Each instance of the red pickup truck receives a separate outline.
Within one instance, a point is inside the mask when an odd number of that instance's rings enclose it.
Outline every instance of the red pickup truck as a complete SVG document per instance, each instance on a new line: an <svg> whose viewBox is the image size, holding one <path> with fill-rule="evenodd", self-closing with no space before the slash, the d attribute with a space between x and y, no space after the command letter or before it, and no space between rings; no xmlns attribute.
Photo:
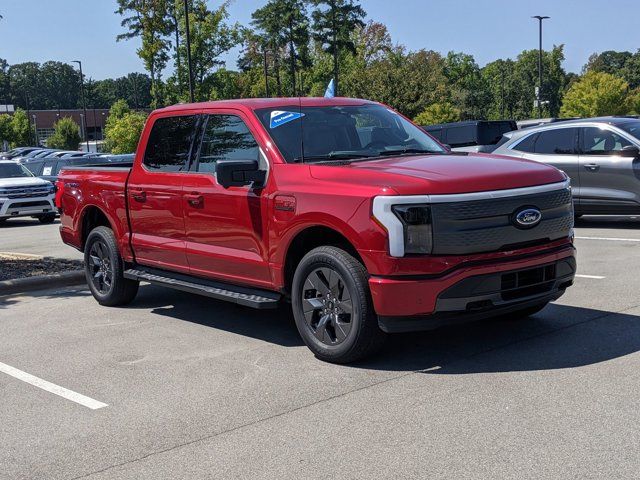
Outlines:
<svg viewBox="0 0 640 480"><path fill-rule="evenodd" d="M299 334L317 357L331 362L351 362L379 348L387 333L431 329L441 324L500 315L528 316L560 296L572 284L576 267L573 239L573 208L568 178L559 170L539 163L483 154L453 153L401 115L379 103L355 99L280 98L225 101L173 106L152 112L145 126L132 166L68 168L59 175L57 201L61 214L62 241L84 252L88 285L100 305L122 305L134 300L140 280L257 308L271 308L290 300Z"/></svg>

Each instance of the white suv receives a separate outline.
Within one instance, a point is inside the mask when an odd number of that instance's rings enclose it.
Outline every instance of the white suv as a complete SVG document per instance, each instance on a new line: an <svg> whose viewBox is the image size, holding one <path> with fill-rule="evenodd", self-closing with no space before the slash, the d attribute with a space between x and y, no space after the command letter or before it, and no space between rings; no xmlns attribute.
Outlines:
<svg viewBox="0 0 640 480"><path fill-rule="evenodd" d="M13 161L7 160L0 160L0 223L9 218L29 216L39 219L41 223L52 223L55 219L56 215L54 202L55 188L50 182L34 176L23 166Z"/></svg>

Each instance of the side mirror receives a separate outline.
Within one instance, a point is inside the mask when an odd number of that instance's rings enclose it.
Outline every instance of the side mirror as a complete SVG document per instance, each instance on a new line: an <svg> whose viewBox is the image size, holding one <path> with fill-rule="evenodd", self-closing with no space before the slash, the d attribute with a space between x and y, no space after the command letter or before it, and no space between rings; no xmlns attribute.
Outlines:
<svg viewBox="0 0 640 480"><path fill-rule="evenodd" d="M247 185L262 186L265 179L265 172L259 169L259 164L257 160L222 160L217 163L216 168L216 174L218 183L225 188L233 186L243 186Z"/></svg>
<svg viewBox="0 0 640 480"><path fill-rule="evenodd" d="M622 148L621 152L621 156L626 157L630 157L635 158L640 157L640 148L634 145L629 145Z"/></svg>

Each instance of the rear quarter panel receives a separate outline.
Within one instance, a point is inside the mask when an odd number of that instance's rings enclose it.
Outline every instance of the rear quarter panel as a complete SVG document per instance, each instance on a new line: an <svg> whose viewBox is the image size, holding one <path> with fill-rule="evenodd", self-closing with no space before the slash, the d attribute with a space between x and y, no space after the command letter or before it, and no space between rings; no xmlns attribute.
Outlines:
<svg viewBox="0 0 640 480"><path fill-rule="evenodd" d="M64 242L82 251L83 245L83 223L91 209L96 208L100 210L108 220L117 240L123 258L127 261L132 260L132 254L129 247L129 232L126 208L125 186L129 172L127 168L108 168L101 169L65 169L60 175L58 181L58 194L56 198L57 206L62 209L61 216L61 235Z"/></svg>

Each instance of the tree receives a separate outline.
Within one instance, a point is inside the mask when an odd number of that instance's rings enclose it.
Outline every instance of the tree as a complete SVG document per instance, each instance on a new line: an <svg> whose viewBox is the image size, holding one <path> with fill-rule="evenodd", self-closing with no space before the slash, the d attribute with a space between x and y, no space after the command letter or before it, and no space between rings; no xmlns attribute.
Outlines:
<svg viewBox="0 0 640 480"><path fill-rule="evenodd" d="M316 7L312 15L313 21L314 38L333 59L333 76L335 83L335 95L339 96L339 57L342 52L356 53L356 48L351 34L356 28L365 26L363 20L366 15L364 9L352 0L310 0Z"/></svg>
<svg viewBox="0 0 640 480"><path fill-rule="evenodd" d="M140 37L142 42L141 46L137 51L138 56L143 60L145 67L150 75L151 82L152 106L157 108L161 103L160 87L161 75L169 59L169 53L170 43L167 37L171 34L172 28L170 11L167 0L118 0L118 6L117 13L125 17L121 22L121 26L127 29L125 33L120 34L116 37L117 41Z"/></svg>
<svg viewBox="0 0 640 480"><path fill-rule="evenodd" d="M298 92L296 74L299 65L306 68L309 64L309 57L308 46L310 38L305 1L301 0L270 0L265 6L253 12L252 17L252 24L257 30L258 36L263 39L262 51L268 47L270 53L274 59L274 68L279 69L281 55L287 54L289 63L289 79L291 87L292 96L296 96ZM280 88L280 75L277 70L278 86Z"/></svg>
<svg viewBox="0 0 640 480"><path fill-rule="evenodd" d="M629 86L624 80L608 73L598 72L587 72L580 81L574 83L564 96L561 115L565 117L593 117L607 115L623 115L629 113L630 109L628 94Z"/></svg>
<svg viewBox="0 0 640 480"><path fill-rule="evenodd" d="M414 118L414 122L419 125L429 125L459 121L461 117L461 111L455 107L451 103L445 102L447 103L434 103Z"/></svg>
<svg viewBox="0 0 640 480"><path fill-rule="evenodd" d="M65 117L54 123L54 134L47 139L47 147L64 150L77 150L81 139L79 126L69 117Z"/></svg>
<svg viewBox="0 0 640 480"><path fill-rule="evenodd" d="M139 112L129 111L119 118L109 119L105 132L105 144L106 150L114 154L118 154L131 153L135 152L138 142L146 120L146 114Z"/></svg>
<svg viewBox="0 0 640 480"><path fill-rule="evenodd" d="M30 124L29 120L25 111L19 108L18 107L13 115L11 121L12 138L11 143L12 148L31 145L34 137L34 131Z"/></svg>
<svg viewBox="0 0 640 480"><path fill-rule="evenodd" d="M449 52L445 60L445 65L444 72L447 78L449 86L451 101L458 111L458 118L467 119L477 119L486 118L490 94L484 78L481 74L480 69L472 55L461 53Z"/></svg>
<svg viewBox="0 0 640 480"><path fill-rule="evenodd" d="M8 114L0 114L0 149L4 150L5 146L4 147L5 142L9 145L13 140L12 117Z"/></svg>
<svg viewBox="0 0 640 480"><path fill-rule="evenodd" d="M189 10L189 17L191 52L191 60L196 101L208 100L213 84L215 70L225 65L221 57L238 43L240 38L238 25L229 25L227 21L229 16L228 12L229 0L225 1L221 6L214 10L208 9L206 0L191 0L192 4ZM186 24L183 12L178 18L180 33L186 37ZM177 53L182 58L187 58L187 48L186 41L181 41ZM179 87L180 83L176 81L175 84Z"/></svg>

